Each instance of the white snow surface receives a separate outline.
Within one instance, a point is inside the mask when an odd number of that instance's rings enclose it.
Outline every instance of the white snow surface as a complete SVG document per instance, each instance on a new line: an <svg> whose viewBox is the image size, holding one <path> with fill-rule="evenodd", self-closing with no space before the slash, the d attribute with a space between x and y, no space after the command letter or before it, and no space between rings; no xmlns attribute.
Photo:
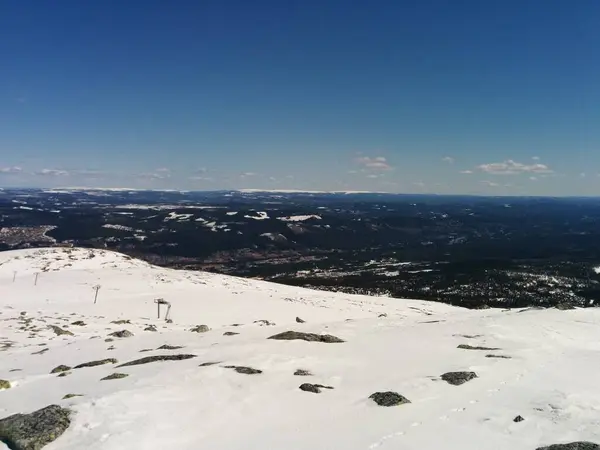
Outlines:
<svg viewBox="0 0 600 450"><path fill-rule="evenodd" d="M558 310L467 310L438 303L322 292L214 274L164 269L116 253L100 250L54 248L0 252L0 378L11 382L12 388L0 391L0 417L36 410L54 403L73 409L70 429L43 450L104 449L288 449L527 450L554 443L584 440L600 442L600 390L597 379L600 368L600 311L596 309ZM72 365L105 358L116 358L121 363L147 356L180 353L197 355L192 359L117 368L112 364L79 369L62 378L49 372L59 364ZM347 341L339 344L270 340L266 337L288 330L333 334ZM388 408L378 406L367 397L376 391L397 391L413 403ZM475 371L479 377L459 387L448 384L438 377L448 371ZM155 298L163 298L172 304L172 324L157 319ZM318 394L300 391L301 383L316 383L335 387ZM244 375L223 367L227 365L249 366L264 371L256 375ZM109 333L125 328L135 335L105 343ZM457 349L458 344L498 347L502 350L484 351ZM75 336L56 336L47 325L59 325ZM99 380L115 371L130 374L127 378L108 381ZM155 349L164 344L184 346L179 350L156 350L140 354L141 349ZM197 324L208 324L212 331L200 334L188 331ZM293 376L295 369L311 370L313 376ZM254 322L263 318L277 324L269 327ZM111 324L115 319L130 319L131 325ZM487 354L507 355L513 359L486 358ZM148 324L156 324L158 332L143 331ZM100 286L97 304L93 304L95 285ZM61 400L68 392L83 396ZM84 320L85 326L69 325L76 320ZM208 367L199 367L204 362L220 362ZM236 336L223 336L226 331L238 332ZM526 421L513 423L518 414ZM298 315L307 323L295 323Z"/></svg>
<svg viewBox="0 0 600 450"><path fill-rule="evenodd" d="M279 217L278 219L282 221L291 222L297 222L304 221L312 219L321 220L321 216L315 215L296 215L298 216Z"/></svg>

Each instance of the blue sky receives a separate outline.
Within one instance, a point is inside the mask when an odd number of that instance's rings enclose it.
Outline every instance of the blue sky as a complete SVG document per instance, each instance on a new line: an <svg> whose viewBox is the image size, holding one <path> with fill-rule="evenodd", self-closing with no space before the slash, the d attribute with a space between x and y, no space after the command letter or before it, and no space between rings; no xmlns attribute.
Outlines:
<svg viewBox="0 0 600 450"><path fill-rule="evenodd" d="M322 0L80 1L43 2L25 0L0 3L0 186L71 186L188 189L198 190L248 188L527 195L600 195L600 2L595 0L411 1Z"/></svg>

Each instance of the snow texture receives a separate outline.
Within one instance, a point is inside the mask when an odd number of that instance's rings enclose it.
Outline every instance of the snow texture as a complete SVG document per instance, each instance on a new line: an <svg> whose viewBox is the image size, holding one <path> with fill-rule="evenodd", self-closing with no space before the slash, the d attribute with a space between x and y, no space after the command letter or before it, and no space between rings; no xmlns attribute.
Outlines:
<svg viewBox="0 0 600 450"><path fill-rule="evenodd" d="M0 378L9 381L11 387L0 391L0 419L18 413L27 414L55 403L72 411L70 428L43 450L189 449L208 448L215 450L268 449L305 450L329 449L480 450L530 450L554 444L582 441L600 442L600 389L596 378L600 370L600 310L470 310L421 301L329 293L207 273L169 270L105 250L53 248L0 252ZM333 335L345 342L332 344L299 340L276 340L267 338L288 331ZM394 392L408 399L412 403L382 408L369 398L375 392ZM475 372L477 377L462 385L452 385L440 379L444 373ZM335 388L314 396L301 391L296 373L307 373L302 382ZM51 374L58 365L71 366L111 358L119 362ZM104 340L124 326L134 334L127 339ZM457 348L460 344L501 349L496 351L468 351ZM158 320L158 297L171 303L170 323L164 321L168 306L162 305ZM200 334L188 331L198 324L207 324L211 330ZM51 325L71 331L74 336L54 334ZM126 365L132 361L153 357L151 363ZM121 325L110 322L129 319L131 324ZM489 358L490 353L511 358ZM155 324L156 332L143 331ZM176 353L169 347L183 347ZM295 322L299 315L306 323Z"/></svg>

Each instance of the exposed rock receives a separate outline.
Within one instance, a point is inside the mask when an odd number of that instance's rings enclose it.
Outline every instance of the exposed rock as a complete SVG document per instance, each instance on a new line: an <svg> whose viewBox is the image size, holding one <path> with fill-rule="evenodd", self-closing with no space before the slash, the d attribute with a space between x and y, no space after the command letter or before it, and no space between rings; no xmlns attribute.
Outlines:
<svg viewBox="0 0 600 450"><path fill-rule="evenodd" d="M305 323L305 320L301 319L300 317L296 317L296 322L299 323Z"/></svg>
<svg viewBox="0 0 600 450"><path fill-rule="evenodd" d="M165 322L168 324L172 324L173 322L173 320L171 319L167 319Z"/></svg>
<svg viewBox="0 0 600 450"><path fill-rule="evenodd" d="M154 325L150 325L145 328L144 327L144 331L157 332L157 327Z"/></svg>
<svg viewBox="0 0 600 450"><path fill-rule="evenodd" d="M119 338L123 338L132 337L134 334L131 332L127 330L121 330L109 334L109 336L111 336Z"/></svg>
<svg viewBox="0 0 600 450"><path fill-rule="evenodd" d="M112 342L115 340L111 338L108 338L103 341L108 342Z"/></svg>
<svg viewBox="0 0 600 450"><path fill-rule="evenodd" d="M389 407L399 405L411 403L410 401L403 396L395 392L389 391L384 392L377 392L372 394L369 398L373 400L377 405L382 406Z"/></svg>
<svg viewBox="0 0 600 450"><path fill-rule="evenodd" d="M600 445L591 442L579 441L581 442L576 442L561 444L556 444L544 447L540 447L535 450L600 450Z"/></svg>
<svg viewBox="0 0 600 450"><path fill-rule="evenodd" d="M73 336L75 335L71 332L67 330L65 330L57 326L53 325L49 325L48 327L52 329L56 335L60 336L61 335Z"/></svg>
<svg viewBox="0 0 600 450"><path fill-rule="evenodd" d="M563 303L558 303L555 307L556 309L561 310L571 310L575 309L575 307L572 303L566 302L561 302Z"/></svg>
<svg viewBox="0 0 600 450"><path fill-rule="evenodd" d="M130 375L123 373L113 373L101 379L101 381L119 379L121 379L126 377Z"/></svg>
<svg viewBox="0 0 600 450"><path fill-rule="evenodd" d="M173 346L166 344L157 348L157 350L174 350L184 348L183 346Z"/></svg>
<svg viewBox="0 0 600 450"><path fill-rule="evenodd" d="M489 358L507 359L512 359L512 357L511 356L501 355L488 354L484 357Z"/></svg>
<svg viewBox="0 0 600 450"><path fill-rule="evenodd" d="M123 319L119 320L112 321L109 323L121 325L122 324L131 324L130 320L126 319Z"/></svg>
<svg viewBox="0 0 600 450"><path fill-rule="evenodd" d="M222 366L225 368L232 369L241 374L246 374L250 375L255 374L261 374L262 370L252 368L243 366L233 366L229 365L231 366Z"/></svg>
<svg viewBox="0 0 600 450"><path fill-rule="evenodd" d="M119 361L113 358L108 358L106 359L99 360L83 363L78 365L74 367L74 369L78 369L82 368L93 367L101 365L110 364L115 364Z"/></svg>
<svg viewBox="0 0 600 450"><path fill-rule="evenodd" d="M460 349L471 350L476 350L491 351L500 350L500 348L487 347L479 346L473 346L466 344L461 344L456 347Z"/></svg>
<svg viewBox="0 0 600 450"><path fill-rule="evenodd" d="M40 355L50 350L48 349L50 348L44 348L36 352L33 352L32 355Z"/></svg>
<svg viewBox="0 0 600 450"><path fill-rule="evenodd" d="M190 359L196 357L196 355L186 354L180 354L176 355L163 355L151 356L142 358L125 363L116 367L124 367L138 365L161 361L177 361Z"/></svg>
<svg viewBox="0 0 600 450"><path fill-rule="evenodd" d="M0 420L0 441L6 444L9 448L17 450L39 450L46 445L54 441L66 431L70 424L70 411L57 405L51 405L29 414L16 414Z"/></svg>
<svg viewBox="0 0 600 450"><path fill-rule="evenodd" d="M255 321L252 323L258 324L262 326L275 326L276 324L267 320L263 319Z"/></svg>
<svg viewBox="0 0 600 450"><path fill-rule="evenodd" d="M112 345L108 347L107 350L113 350L116 348Z"/></svg>
<svg viewBox="0 0 600 450"><path fill-rule="evenodd" d="M442 375L441 379L452 385L458 386L463 384L473 379L477 378L477 374L474 372L449 372Z"/></svg>
<svg viewBox="0 0 600 450"><path fill-rule="evenodd" d="M69 399L71 398L83 396L84 395L78 394L66 394L63 398L63 400Z"/></svg>
<svg viewBox="0 0 600 450"><path fill-rule="evenodd" d="M287 331L275 335L268 338L268 339L281 340L302 340L312 342L335 343L341 343L346 342L338 337L332 335L322 334L308 333L293 331Z"/></svg>
<svg viewBox="0 0 600 450"><path fill-rule="evenodd" d="M517 423L521 422L525 420L521 415L516 416L513 420L513 422Z"/></svg>
<svg viewBox="0 0 600 450"><path fill-rule="evenodd" d="M64 365L60 365L56 367L49 373L53 374L56 373L65 372L71 370L72 368L68 366Z"/></svg>
<svg viewBox="0 0 600 450"><path fill-rule="evenodd" d="M83 321L79 320L79 321L72 322L72 325L79 326L86 326L86 323Z"/></svg>
<svg viewBox="0 0 600 450"><path fill-rule="evenodd" d="M201 364L200 363L199 367L206 367L218 364L221 362L206 362Z"/></svg>
<svg viewBox="0 0 600 450"><path fill-rule="evenodd" d="M154 351L154 349L144 349L140 350L140 352L147 352Z"/></svg>
<svg viewBox="0 0 600 450"><path fill-rule="evenodd" d="M9 389L11 388L11 383L7 380L0 379L0 390Z"/></svg>
<svg viewBox="0 0 600 450"><path fill-rule="evenodd" d="M310 371L302 369L297 369L294 373L295 376L311 376L313 375Z"/></svg>
<svg viewBox="0 0 600 450"><path fill-rule="evenodd" d="M229 331L222 334L225 336L230 336L239 335L240 333L235 332L231 332Z"/></svg>
<svg viewBox="0 0 600 450"><path fill-rule="evenodd" d="M378 315L378 318L386 318L388 316L387 313L382 313Z"/></svg>
<svg viewBox="0 0 600 450"><path fill-rule="evenodd" d="M66 376L71 374L71 372L69 371L65 372L63 372L59 373L58 377L66 377Z"/></svg>
<svg viewBox="0 0 600 450"><path fill-rule="evenodd" d="M315 384L305 383L301 385L300 384L299 389L303 391L315 393L321 393L321 389L335 389L333 388L334 387L317 384Z"/></svg>
<svg viewBox="0 0 600 450"><path fill-rule="evenodd" d="M206 325L202 324L204 325L199 325L189 330L192 332L200 333L204 333L210 331L210 328Z"/></svg>

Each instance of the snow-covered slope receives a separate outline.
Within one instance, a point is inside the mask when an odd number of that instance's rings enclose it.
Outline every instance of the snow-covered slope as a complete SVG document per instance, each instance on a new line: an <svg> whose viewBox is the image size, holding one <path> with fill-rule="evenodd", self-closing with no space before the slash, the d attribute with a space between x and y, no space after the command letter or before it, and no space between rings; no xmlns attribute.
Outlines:
<svg viewBox="0 0 600 450"><path fill-rule="evenodd" d="M220 275L162 269L110 251L80 249L47 249L0 252L0 379L10 381L12 388L0 391L0 417L29 412L54 403L73 409L73 422L67 431L45 449L287 449L499 449L524 450L554 443L581 440L600 441L600 389L596 378L600 370L600 311L596 309L564 311L553 310L471 311L435 303L319 292ZM115 357L120 364L146 356L188 354L194 358L117 368L112 364L72 370L65 378L49 373L56 367ZM346 342L334 344L266 339L287 330L338 336ZM412 403L389 408L376 405L368 396L377 391L395 391L408 398ZM475 371L479 377L457 387L439 378L452 371ZM171 302L171 324L157 318L157 297ZM323 384L335 388L316 394L298 389L301 383ZM263 371L257 375L244 374L223 366L245 366ZM108 334L125 328L134 335L115 339ZM496 348L500 350L457 349L460 344ZM190 332L191 328L205 323L212 329L204 333ZM127 373L127 378L100 381L114 372ZM57 336L49 326L55 325L74 334ZM294 376L296 369L310 370L312 376ZM157 351L164 344L183 348ZM83 395L63 400L66 393ZM114 324L114 320L129 320L130 324ZM520 414L525 420L517 423L512 420ZM95 286L101 286L94 304ZM144 331L153 324L158 331ZM298 316L307 323L295 323Z"/></svg>

